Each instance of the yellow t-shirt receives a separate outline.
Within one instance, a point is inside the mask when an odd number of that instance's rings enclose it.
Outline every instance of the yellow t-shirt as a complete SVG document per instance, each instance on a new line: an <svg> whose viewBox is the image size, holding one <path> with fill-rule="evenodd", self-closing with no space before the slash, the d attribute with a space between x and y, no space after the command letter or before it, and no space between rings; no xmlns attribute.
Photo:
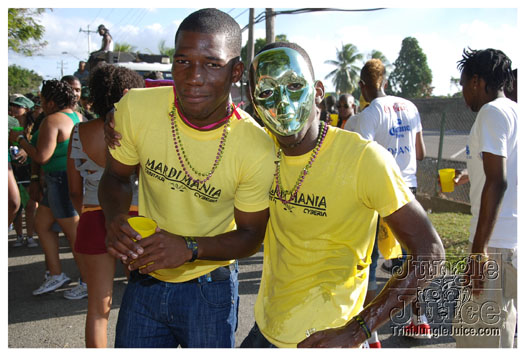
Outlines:
<svg viewBox="0 0 525 356"><path fill-rule="evenodd" d="M187 236L215 236L235 229L234 207L244 212L256 212L268 208L268 192L273 178L275 154L273 142L259 125L246 113L239 109L241 121L233 114L222 158L211 179L202 184L194 183L186 176L175 150L169 113L172 109L174 97L172 87L136 89L129 91L116 106L115 118L116 130L122 134L121 146L109 151L115 159L126 165L140 165L139 193L139 214L154 219L160 228L172 233ZM192 166L200 172L209 172L215 161L224 126L208 131L199 131L189 127L177 116L177 122L183 147ZM150 274L154 277L166 282L183 282L201 276L221 266L228 265L233 261L213 261L197 260L174 269L161 269ZM187 169L193 177L203 179L192 172L185 161Z"/></svg>
<svg viewBox="0 0 525 356"><path fill-rule="evenodd" d="M391 154L375 142L364 140L360 135L337 128L330 127L321 149L303 183L295 200L287 207L275 197L275 181L270 192L270 220L267 227L264 245L263 275L255 307L255 319L262 333L270 342L279 347L294 347L307 337L307 333L343 326L362 309L367 287L368 268L376 231L377 215L388 216L413 199L413 195L403 181L397 165ZM310 152L301 156L283 156L281 166L281 180L285 190L292 189L301 171L310 159Z"/></svg>

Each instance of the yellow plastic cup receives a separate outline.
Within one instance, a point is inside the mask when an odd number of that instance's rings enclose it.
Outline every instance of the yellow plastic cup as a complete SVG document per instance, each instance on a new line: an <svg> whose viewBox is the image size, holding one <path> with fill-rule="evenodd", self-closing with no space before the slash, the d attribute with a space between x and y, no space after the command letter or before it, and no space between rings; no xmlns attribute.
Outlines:
<svg viewBox="0 0 525 356"><path fill-rule="evenodd" d="M128 222L131 227L144 238L148 237L155 233L157 227L157 223L153 220L146 217L138 216L134 217L128 218ZM143 268L152 264L152 261L146 265L139 268ZM138 240L132 239L136 242ZM134 261L130 262L134 264Z"/></svg>
<svg viewBox="0 0 525 356"><path fill-rule="evenodd" d="M155 233L157 227L157 223L153 220L146 217L139 216L135 217L128 218L128 222L131 227L144 238L148 237Z"/></svg>
<svg viewBox="0 0 525 356"><path fill-rule="evenodd" d="M442 192L453 192L455 184L454 185L455 169L449 168L445 168L447 169L440 169L439 171L439 175L441 184Z"/></svg>

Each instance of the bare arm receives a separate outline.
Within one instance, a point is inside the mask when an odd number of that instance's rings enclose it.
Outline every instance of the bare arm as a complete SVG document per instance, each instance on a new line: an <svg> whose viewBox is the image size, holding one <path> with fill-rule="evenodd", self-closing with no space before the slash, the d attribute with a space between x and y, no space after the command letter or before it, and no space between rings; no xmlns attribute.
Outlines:
<svg viewBox="0 0 525 356"><path fill-rule="evenodd" d="M135 166L131 166L125 165L114 159L108 152L106 156L106 167L99 184L98 196L100 204L103 209L106 221L106 227L107 231L106 242L108 253L115 257L126 261L128 256L136 258L139 247L131 238L137 235L127 222L128 214L132 198L132 184L129 177L135 172Z"/></svg>
<svg viewBox="0 0 525 356"><path fill-rule="evenodd" d="M234 213L237 229L214 237L194 237L198 245L198 258L205 260L228 260L241 258L249 256L257 252L263 240L269 215L269 209L249 213L234 209ZM153 262L153 264L141 269L140 273L149 273L161 268L175 268L190 260L193 253L187 248L184 240L181 236L158 230L157 233L139 242L144 251L136 262L129 266L131 270L136 269L149 263Z"/></svg>
<svg viewBox="0 0 525 356"><path fill-rule="evenodd" d="M506 172L506 158L489 153L483 151L483 162L484 172L486 177L484 186L482 191L479 218L473 240L472 249L472 253L486 253L488 243L493 231L501 205L502 200L507 187Z"/></svg>
<svg viewBox="0 0 525 356"><path fill-rule="evenodd" d="M31 162L31 176L37 176L39 177L35 179L31 178L31 180L29 188L29 194L32 200L33 200L39 203L42 198L43 195L42 190L42 177L40 168L42 168L36 162L32 161Z"/></svg>
<svg viewBox="0 0 525 356"><path fill-rule="evenodd" d="M54 124L55 117L52 114L43 120L39 130L39 135L36 147L32 145L25 139L20 139L19 146L24 149L32 160L41 165L47 163L52 156L55 150L59 133L58 126Z"/></svg>
<svg viewBox="0 0 525 356"><path fill-rule="evenodd" d="M8 224L12 223L20 206L21 201L20 200L20 194L15 177L13 172L12 167L10 162L8 162Z"/></svg>
<svg viewBox="0 0 525 356"><path fill-rule="evenodd" d="M424 159L426 155L426 149L423 138L423 134L422 131L416 133L415 141L416 157L417 160L420 161Z"/></svg>
<svg viewBox="0 0 525 356"><path fill-rule="evenodd" d="M417 267L424 265L435 268L444 257L444 250L440 239L421 206L417 201L413 200L389 216L385 217L385 220L410 257L403 267L403 273L393 275L379 294L359 314L371 331L376 330L390 318L392 311L400 311L416 297L416 291L421 290L431 280L427 278L422 278ZM299 344L298 347L356 347L366 340L366 335L356 321L352 320L343 327L318 332ZM430 269L431 273L436 273L435 269Z"/></svg>

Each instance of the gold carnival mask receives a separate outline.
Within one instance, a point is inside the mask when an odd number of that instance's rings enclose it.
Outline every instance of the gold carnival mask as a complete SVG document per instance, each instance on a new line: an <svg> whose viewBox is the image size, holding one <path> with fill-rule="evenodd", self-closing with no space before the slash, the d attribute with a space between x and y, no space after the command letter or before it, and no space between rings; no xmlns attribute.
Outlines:
<svg viewBox="0 0 525 356"><path fill-rule="evenodd" d="M282 47L268 50L257 55L252 62L253 79L253 98L255 109L266 126L276 133L283 136L289 136L297 133L303 128L309 117L312 109L315 96L315 83L306 61L299 52L289 48Z"/></svg>

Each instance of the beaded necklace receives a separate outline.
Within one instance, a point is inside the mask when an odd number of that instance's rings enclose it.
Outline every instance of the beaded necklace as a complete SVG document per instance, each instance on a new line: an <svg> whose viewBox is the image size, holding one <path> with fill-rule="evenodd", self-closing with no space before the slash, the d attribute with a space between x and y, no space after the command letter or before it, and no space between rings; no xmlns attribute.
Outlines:
<svg viewBox="0 0 525 356"><path fill-rule="evenodd" d="M328 130L328 126L325 122L321 122L321 126L319 135L317 139L316 145L313 150L311 154L310 158L308 162L302 170L294 186L291 190L284 190L281 180L280 166L282 154L282 150L280 147L277 156L275 177L276 187L275 192L279 200L286 206L296 197L303 183L305 178L313 164L320 150L326 136ZM289 195L291 197L288 199L284 199Z"/></svg>
<svg viewBox="0 0 525 356"><path fill-rule="evenodd" d="M175 103L174 103L169 114L171 121L172 135L175 148L179 161L185 173L190 179L192 181L201 184L205 183L211 178L218 166L221 160L223 155L227 137L230 130L230 121L231 115L227 117L228 120L224 126L218 149L214 163L210 171L206 173L199 172L192 166L186 154L179 134L179 130L175 116L175 112L177 109ZM193 173L200 177L205 177L204 179L194 178L187 169L185 161Z"/></svg>

